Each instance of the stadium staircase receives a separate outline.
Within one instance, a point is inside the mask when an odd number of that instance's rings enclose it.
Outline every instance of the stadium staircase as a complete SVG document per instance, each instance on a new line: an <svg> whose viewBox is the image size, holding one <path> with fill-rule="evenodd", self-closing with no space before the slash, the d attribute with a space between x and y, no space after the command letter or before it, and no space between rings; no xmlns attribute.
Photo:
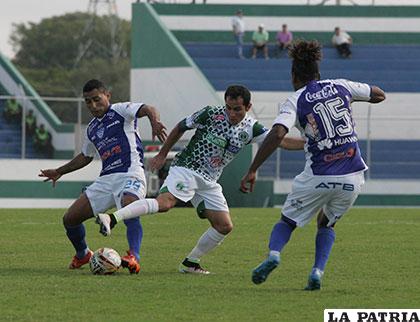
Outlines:
<svg viewBox="0 0 420 322"><path fill-rule="evenodd" d="M3 116L3 112L5 105L5 101L0 101L0 158L21 158L21 137L22 133L20 124L9 123L5 120ZM28 158L46 158L34 149L33 141L32 137L26 137L26 144L25 157Z"/></svg>
<svg viewBox="0 0 420 322"><path fill-rule="evenodd" d="M377 45L365 46L353 46L353 58L345 60L339 57L335 48L323 48L323 60L321 66L322 78L345 78L378 85L387 92L420 92L420 46ZM229 84L236 83L244 84L252 91L276 91L289 92L293 91L290 79L291 60L286 57L285 51L279 58L275 58L276 51L270 46L270 60L258 59L236 59L236 47L232 44L200 43L183 43L184 47L217 91L224 91ZM420 179L419 163L420 157L420 141L409 140L405 141L375 140L371 142L371 161L369 173L371 179ZM281 151L279 155L273 154L260 170L260 175L270 177L279 172L280 178L292 178L301 171L304 165L303 152L295 152ZM244 50L246 57L250 57L251 47L245 45ZM362 154L366 153L366 141L360 141ZM280 169L276 170L276 158L280 158ZM364 155L366 161L368 156Z"/></svg>

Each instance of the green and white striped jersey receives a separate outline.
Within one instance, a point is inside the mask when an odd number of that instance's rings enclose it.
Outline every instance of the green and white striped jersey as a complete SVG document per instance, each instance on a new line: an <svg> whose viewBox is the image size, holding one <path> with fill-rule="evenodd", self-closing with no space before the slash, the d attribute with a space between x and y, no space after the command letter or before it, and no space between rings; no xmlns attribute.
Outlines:
<svg viewBox="0 0 420 322"><path fill-rule="evenodd" d="M178 166L190 169L201 175L206 179L210 181L217 181L226 165L230 163L245 145L255 142L262 142L268 132L268 130L256 120L247 114L241 122L235 125L230 124L229 119L225 110L225 106L208 106L196 112L182 121L182 125L189 129L195 128L196 132L187 145L181 152L177 154L171 166Z"/></svg>

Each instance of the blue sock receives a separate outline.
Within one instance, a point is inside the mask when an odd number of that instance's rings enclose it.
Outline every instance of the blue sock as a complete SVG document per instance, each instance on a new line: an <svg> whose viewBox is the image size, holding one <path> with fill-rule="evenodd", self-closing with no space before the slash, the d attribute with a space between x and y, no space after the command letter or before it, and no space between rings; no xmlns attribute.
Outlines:
<svg viewBox="0 0 420 322"><path fill-rule="evenodd" d="M80 225L68 227L69 226L65 226L67 236L73 245L76 251L76 255L78 258L82 258L87 254L88 248L88 247L85 240L86 230L85 232L85 227L82 223Z"/></svg>
<svg viewBox="0 0 420 322"><path fill-rule="evenodd" d="M293 231L296 227L296 223L283 215L280 221L274 225L270 238L269 245L269 249L272 251L276 251L280 252L289 240Z"/></svg>
<svg viewBox="0 0 420 322"><path fill-rule="evenodd" d="M315 261L314 268L317 268L324 272L324 270L327 262L335 239L335 232L333 228L327 227L321 227L318 231L316 236L316 240Z"/></svg>
<svg viewBox="0 0 420 322"><path fill-rule="evenodd" d="M124 222L127 228L126 233L126 235L129 246L130 251L136 258L138 260L140 259L140 255L139 255L143 233L142 226L140 222L140 221L139 217L135 218L124 220Z"/></svg>

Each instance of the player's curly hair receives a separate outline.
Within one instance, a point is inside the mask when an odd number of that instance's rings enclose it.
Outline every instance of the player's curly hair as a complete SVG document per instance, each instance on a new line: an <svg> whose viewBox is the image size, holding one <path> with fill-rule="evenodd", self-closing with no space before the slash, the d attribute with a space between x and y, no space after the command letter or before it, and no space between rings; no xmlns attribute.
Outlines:
<svg viewBox="0 0 420 322"><path fill-rule="evenodd" d="M322 58L321 48L321 44L316 40L310 41L299 39L293 43L289 51L289 57L293 60L292 65L292 72L300 81L304 82L308 82L315 79L319 79L319 63Z"/></svg>

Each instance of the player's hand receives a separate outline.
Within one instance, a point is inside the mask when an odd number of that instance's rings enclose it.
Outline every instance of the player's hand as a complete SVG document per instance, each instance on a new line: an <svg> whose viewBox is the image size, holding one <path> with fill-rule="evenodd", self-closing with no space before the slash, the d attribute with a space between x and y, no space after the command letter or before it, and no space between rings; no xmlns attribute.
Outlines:
<svg viewBox="0 0 420 322"><path fill-rule="evenodd" d="M252 192L255 184L256 178L256 172L252 171L250 171L242 178L241 182L240 189L241 192L246 193Z"/></svg>
<svg viewBox="0 0 420 322"><path fill-rule="evenodd" d="M156 156L151 159L149 164L150 170L150 171L154 172L153 171L161 169L164 165L166 161L166 156L164 156L159 153Z"/></svg>
<svg viewBox="0 0 420 322"><path fill-rule="evenodd" d="M151 127L152 125L152 140L154 141L156 136L159 140L159 141L163 143L166 139L167 137L166 128L162 122L160 121L154 121L156 122L152 122Z"/></svg>
<svg viewBox="0 0 420 322"><path fill-rule="evenodd" d="M43 182L52 181L52 186L55 187L56 182L62 175L55 169L47 169L43 170L41 169L39 174L38 175L39 177L43 177L47 178Z"/></svg>

